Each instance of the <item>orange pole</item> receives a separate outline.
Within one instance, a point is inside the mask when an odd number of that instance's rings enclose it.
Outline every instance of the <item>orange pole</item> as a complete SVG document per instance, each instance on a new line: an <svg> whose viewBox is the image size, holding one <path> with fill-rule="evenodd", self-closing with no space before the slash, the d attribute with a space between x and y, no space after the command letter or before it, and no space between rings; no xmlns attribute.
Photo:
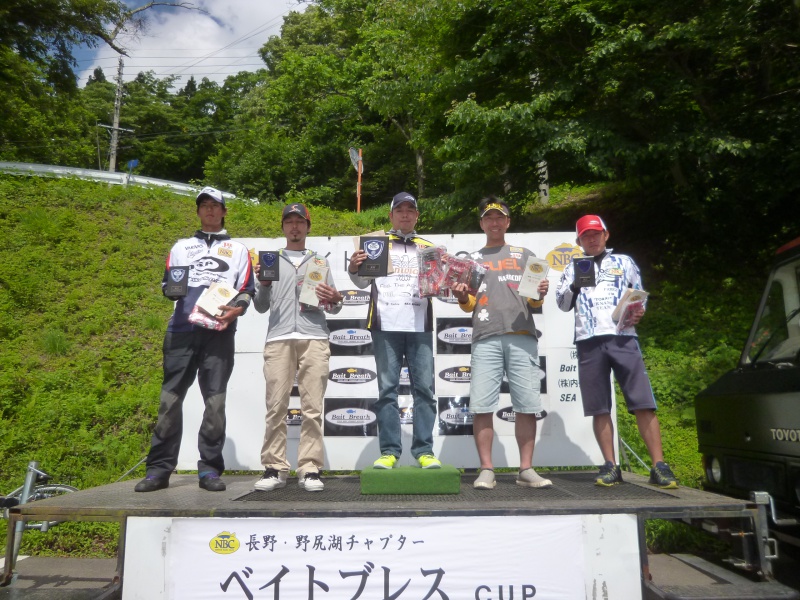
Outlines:
<svg viewBox="0 0 800 600"><path fill-rule="evenodd" d="M357 189L357 213L360 213L361 199L361 185L363 164L362 159L362 150L360 147L358 150L358 156L359 156L357 172L358 172Z"/></svg>

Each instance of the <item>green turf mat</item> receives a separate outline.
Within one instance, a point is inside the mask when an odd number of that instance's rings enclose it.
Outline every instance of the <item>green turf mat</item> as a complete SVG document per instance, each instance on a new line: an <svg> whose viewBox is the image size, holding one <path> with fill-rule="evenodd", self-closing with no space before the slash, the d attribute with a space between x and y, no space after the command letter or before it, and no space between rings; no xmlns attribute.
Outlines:
<svg viewBox="0 0 800 600"><path fill-rule="evenodd" d="M450 465L444 465L439 469L424 469L413 466L403 466L390 469L377 469L371 466L362 470L360 475L361 493L365 495L386 495L390 494L417 495L446 494L459 494L461 475L458 469Z"/></svg>

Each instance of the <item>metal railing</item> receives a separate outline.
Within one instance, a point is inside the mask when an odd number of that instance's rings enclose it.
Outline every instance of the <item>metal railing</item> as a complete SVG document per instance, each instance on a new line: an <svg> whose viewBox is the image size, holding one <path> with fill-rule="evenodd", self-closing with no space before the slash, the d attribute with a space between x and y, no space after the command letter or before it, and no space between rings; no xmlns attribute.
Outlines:
<svg viewBox="0 0 800 600"><path fill-rule="evenodd" d="M134 185L144 187L154 187L165 188L177 194L192 196L198 193L201 186L187 184L154 178L140 176L128 173L102 171L98 170L18 162L6 162L0 161L0 172L22 175L53 177L72 177L92 181L103 182L113 185ZM227 199L235 198L234 194L223 192L223 196Z"/></svg>

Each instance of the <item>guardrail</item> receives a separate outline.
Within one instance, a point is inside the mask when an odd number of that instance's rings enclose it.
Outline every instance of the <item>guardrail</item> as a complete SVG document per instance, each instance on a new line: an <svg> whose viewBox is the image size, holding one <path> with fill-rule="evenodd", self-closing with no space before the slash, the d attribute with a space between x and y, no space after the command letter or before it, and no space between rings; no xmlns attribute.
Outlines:
<svg viewBox="0 0 800 600"><path fill-rule="evenodd" d="M110 172L97 170L30 163L0 161L0 172L23 175L55 177L74 177L85 180L103 182L113 185L135 185L143 187L157 187L166 188L178 194L192 196L199 192L200 187L188 184L118 172ZM223 196L227 199L232 199L236 197L234 194L223 192Z"/></svg>

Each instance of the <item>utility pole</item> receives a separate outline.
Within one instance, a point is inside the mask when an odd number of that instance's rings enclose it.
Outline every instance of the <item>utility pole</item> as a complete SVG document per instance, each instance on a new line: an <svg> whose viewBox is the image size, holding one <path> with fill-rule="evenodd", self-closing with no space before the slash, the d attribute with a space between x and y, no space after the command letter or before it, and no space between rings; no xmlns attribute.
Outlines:
<svg viewBox="0 0 800 600"><path fill-rule="evenodd" d="M112 126L105 125L97 123L97 126L109 129L111 133L111 138L109 152L109 164L108 171L114 173L116 169L117 152L119 139L119 132L122 131L131 133L135 130L120 128L119 124L121 108L122 90L123 64L123 59L121 55L119 61L114 109L113 122Z"/></svg>
<svg viewBox="0 0 800 600"><path fill-rule="evenodd" d="M117 79L117 85L115 99L113 121L111 132L111 139L109 163L109 172L115 172L116 168L117 149L119 138L119 123L121 106L122 90L123 66L123 59L120 55L119 60Z"/></svg>

